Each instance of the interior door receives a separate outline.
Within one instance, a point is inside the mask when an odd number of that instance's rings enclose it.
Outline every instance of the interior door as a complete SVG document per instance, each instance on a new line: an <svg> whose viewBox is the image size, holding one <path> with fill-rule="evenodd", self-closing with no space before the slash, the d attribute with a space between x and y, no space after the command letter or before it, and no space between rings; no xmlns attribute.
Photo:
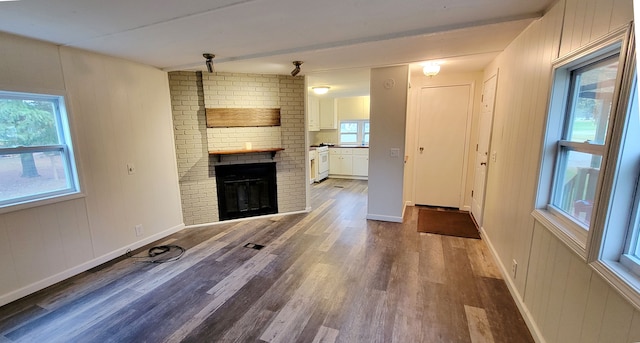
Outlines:
<svg viewBox="0 0 640 343"><path fill-rule="evenodd" d="M478 139L476 147L474 186L473 190L471 212L479 226L482 226L486 178L489 146L494 108L497 78L495 74L483 83L482 101L478 127Z"/></svg>
<svg viewBox="0 0 640 343"><path fill-rule="evenodd" d="M461 204L461 194L463 187L463 173L466 137L471 85L457 85L441 87L426 87L420 90L419 115L418 150L416 154L415 171L416 180L415 203L421 205L459 208Z"/></svg>

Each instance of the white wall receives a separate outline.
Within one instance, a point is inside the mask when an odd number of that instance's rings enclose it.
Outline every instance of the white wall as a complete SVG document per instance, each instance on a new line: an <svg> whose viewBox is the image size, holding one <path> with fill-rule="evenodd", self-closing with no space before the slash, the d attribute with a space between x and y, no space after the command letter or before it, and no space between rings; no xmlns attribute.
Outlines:
<svg viewBox="0 0 640 343"><path fill-rule="evenodd" d="M120 255L130 247L137 247L167 235L183 227L172 131L171 111L167 73L148 67L112 58L0 33L0 89L33 92L64 92L66 95L77 162L84 196L77 199L0 214L0 305L11 301ZM137 223L144 226L143 237L136 237L134 227ZM137 173L128 176L126 163L135 163Z"/></svg>
<svg viewBox="0 0 640 343"><path fill-rule="evenodd" d="M466 181L462 189L464 196L464 202L461 206L466 210L470 210L471 202L471 192L473 188L475 169L475 146L477 139L477 131L478 117L481 107L482 85L482 79L483 75L482 71L466 73L457 73L447 74L446 71L432 77L428 77L421 73L412 73L411 78L409 94L408 112L407 116L406 149L407 163L405 164L404 181L404 202L412 206L415 202L414 185L415 179L414 160L418 151L417 142L419 107L419 95L422 87L436 87L467 84L471 85L473 90L473 97L471 100L473 104L471 121L466 124L470 125L470 133L467 150L468 150L468 156L466 172Z"/></svg>
<svg viewBox="0 0 640 343"><path fill-rule="evenodd" d="M404 208L403 195L403 183L405 146L405 138L408 90L408 65L392 67L371 69L370 120L370 133L368 191L368 210L367 219L401 222ZM398 149L398 157L389 156L391 149Z"/></svg>
<svg viewBox="0 0 640 343"><path fill-rule="evenodd" d="M629 342L640 341L640 312L627 302L580 258L543 226L532 218L539 166L539 161L548 101L552 61L632 21L632 0L561 0L540 19L527 28L485 71L485 79L499 70L491 149L497 153L497 162L489 162L483 229L504 273L510 274L512 260L518 261L518 270L515 278L508 276L507 281L524 311L535 333L542 342Z"/></svg>

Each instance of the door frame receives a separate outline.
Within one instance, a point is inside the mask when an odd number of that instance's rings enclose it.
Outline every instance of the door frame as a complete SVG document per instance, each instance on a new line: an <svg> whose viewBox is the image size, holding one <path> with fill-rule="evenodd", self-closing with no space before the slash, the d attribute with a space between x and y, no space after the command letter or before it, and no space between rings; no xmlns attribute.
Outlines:
<svg viewBox="0 0 640 343"><path fill-rule="evenodd" d="M481 218L479 222L477 220L473 215L472 210L468 211L481 229L484 221L484 213L486 205L486 189L490 166L493 132L494 117L496 110L495 106L498 92L499 78L499 69L496 69L494 73L492 73L485 79L483 79L483 87L486 82L495 76L495 89L493 97L492 111L490 115L490 124L488 127L488 135L487 150L488 154L483 185L484 189L483 191L481 207L480 208ZM478 133L476 137L476 144L479 144L480 134L479 130L481 129L480 123L478 121ZM474 182L471 188L475 187L475 171L474 174ZM471 206L473 206L473 197L471 198L472 203ZM478 162L474 160L474 165Z"/></svg>
<svg viewBox="0 0 640 343"><path fill-rule="evenodd" d="M458 206L460 210L467 211L471 211L471 204L464 206L465 194L469 191L467 185L468 175L469 157L470 149L469 145L471 137L471 130L473 122L473 110L475 98L475 81L470 81L468 82L455 82L448 84L441 84L422 86L418 89L416 98L419 99L423 89L432 88L440 88L460 86L469 86L469 102L467 108L467 116L465 134L465 138L463 162L463 167L461 183L462 186L458 202ZM414 157L419 153L419 146L420 134L419 130L422 110L421 105L421 101L417 100L416 125L416 133L414 139ZM418 173L417 166L414 162L413 167L413 179L412 200L413 204L416 204L416 197L415 197Z"/></svg>

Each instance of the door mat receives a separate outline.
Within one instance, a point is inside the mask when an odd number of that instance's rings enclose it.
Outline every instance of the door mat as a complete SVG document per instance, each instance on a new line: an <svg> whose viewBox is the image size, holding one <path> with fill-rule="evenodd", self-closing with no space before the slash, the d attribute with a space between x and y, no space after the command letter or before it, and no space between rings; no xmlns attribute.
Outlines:
<svg viewBox="0 0 640 343"><path fill-rule="evenodd" d="M418 232L430 233L467 238L481 239L479 233L469 213L465 212L445 210L428 209L420 208L419 213L417 227Z"/></svg>

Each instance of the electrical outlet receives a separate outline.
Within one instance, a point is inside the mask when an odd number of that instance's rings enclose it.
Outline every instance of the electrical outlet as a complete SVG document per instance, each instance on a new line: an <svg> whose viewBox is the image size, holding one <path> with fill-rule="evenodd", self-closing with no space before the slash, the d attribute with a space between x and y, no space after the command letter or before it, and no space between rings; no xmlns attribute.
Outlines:
<svg viewBox="0 0 640 343"><path fill-rule="evenodd" d="M492 162L496 162L497 158L497 152L495 151L493 152L492 152L491 156L491 160Z"/></svg>
<svg viewBox="0 0 640 343"><path fill-rule="evenodd" d="M513 278L515 279L517 274L517 262L514 258L512 261L511 272Z"/></svg>
<svg viewBox="0 0 640 343"><path fill-rule="evenodd" d="M396 158L399 157L400 149L398 148L391 148L390 151L390 157Z"/></svg>
<svg viewBox="0 0 640 343"><path fill-rule="evenodd" d="M135 166L133 163L127 163L127 171L129 175L135 174L136 171Z"/></svg>
<svg viewBox="0 0 640 343"><path fill-rule="evenodd" d="M142 224L139 224L135 226L135 229L136 237L139 237L143 235L144 231L144 229Z"/></svg>

